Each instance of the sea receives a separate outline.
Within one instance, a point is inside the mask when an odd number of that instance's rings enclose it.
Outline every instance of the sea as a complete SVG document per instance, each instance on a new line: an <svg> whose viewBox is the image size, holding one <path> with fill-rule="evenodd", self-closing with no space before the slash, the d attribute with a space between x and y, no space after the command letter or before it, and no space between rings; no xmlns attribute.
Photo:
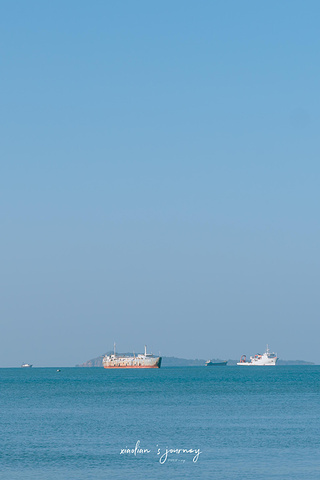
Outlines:
<svg viewBox="0 0 320 480"><path fill-rule="evenodd" d="M106 370L102 368L61 368L59 373L56 368L0 369L0 479L11 480L100 480L115 479L150 480L194 479L285 480L320 480L320 366L227 367L172 367L157 369Z"/></svg>

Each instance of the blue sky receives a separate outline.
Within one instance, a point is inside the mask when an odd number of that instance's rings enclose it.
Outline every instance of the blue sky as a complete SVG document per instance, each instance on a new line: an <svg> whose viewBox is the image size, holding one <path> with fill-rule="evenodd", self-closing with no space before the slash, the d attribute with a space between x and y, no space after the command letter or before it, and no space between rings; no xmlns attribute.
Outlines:
<svg viewBox="0 0 320 480"><path fill-rule="evenodd" d="M319 363L319 138L319 3L314 1L215 1L134 2L34 1L0 2L1 87L0 198L1 241L0 366L18 366L25 360L38 366L65 365L72 366L111 349L116 340L119 351L142 350L146 342L155 353L196 358L233 358L263 350L267 342L284 359L301 358Z"/></svg>

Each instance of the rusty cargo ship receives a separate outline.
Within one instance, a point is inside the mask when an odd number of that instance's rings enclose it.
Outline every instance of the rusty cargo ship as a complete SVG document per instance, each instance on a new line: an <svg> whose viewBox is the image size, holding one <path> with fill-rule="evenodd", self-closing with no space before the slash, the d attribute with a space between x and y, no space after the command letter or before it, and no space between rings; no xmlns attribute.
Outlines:
<svg viewBox="0 0 320 480"><path fill-rule="evenodd" d="M114 353L110 355L105 355L102 362L104 368L160 368L162 357L156 357L152 354L147 353L147 349L146 345L144 354L140 354L131 356L125 355L121 355L117 354L114 345Z"/></svg>

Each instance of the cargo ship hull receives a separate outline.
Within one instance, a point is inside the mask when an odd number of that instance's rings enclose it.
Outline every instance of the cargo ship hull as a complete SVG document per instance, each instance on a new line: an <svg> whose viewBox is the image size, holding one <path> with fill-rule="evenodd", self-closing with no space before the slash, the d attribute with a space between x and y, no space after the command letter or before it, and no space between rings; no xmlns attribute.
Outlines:
<svg viewBox="0 0 320 480"><path fill-rule="evenodd" d="M226 366L228 362L228 361L217 362L207 361L205 365L208 366Z"/></svg>
<svg viewBox="0 0 320 480"><path fill-rule="evenodd" d="M140 368L141 369L160 368L160 364L151 366L147 365L104 365L104 368L109 369L127 369L131 368L136 369Z"/></svg>

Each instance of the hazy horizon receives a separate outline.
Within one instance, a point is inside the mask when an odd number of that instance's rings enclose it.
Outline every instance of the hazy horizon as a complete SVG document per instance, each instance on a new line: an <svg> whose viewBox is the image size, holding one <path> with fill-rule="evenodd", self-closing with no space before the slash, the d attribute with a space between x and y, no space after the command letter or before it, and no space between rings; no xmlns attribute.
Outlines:
<svg viewBox="0 0 320 480"><path fill-rule="evenodd" d="M0 367L19 366L24 362L45 366L75 366L112 349L114 340L119 351L143 351L145 343L154 353L185 358L236 358L264 351L267 343L283 359L299 359L319 363L319 155L319 3L249 1L103 2L18 1L1 5L2 75L0 193L1 242Z"/></svg>

